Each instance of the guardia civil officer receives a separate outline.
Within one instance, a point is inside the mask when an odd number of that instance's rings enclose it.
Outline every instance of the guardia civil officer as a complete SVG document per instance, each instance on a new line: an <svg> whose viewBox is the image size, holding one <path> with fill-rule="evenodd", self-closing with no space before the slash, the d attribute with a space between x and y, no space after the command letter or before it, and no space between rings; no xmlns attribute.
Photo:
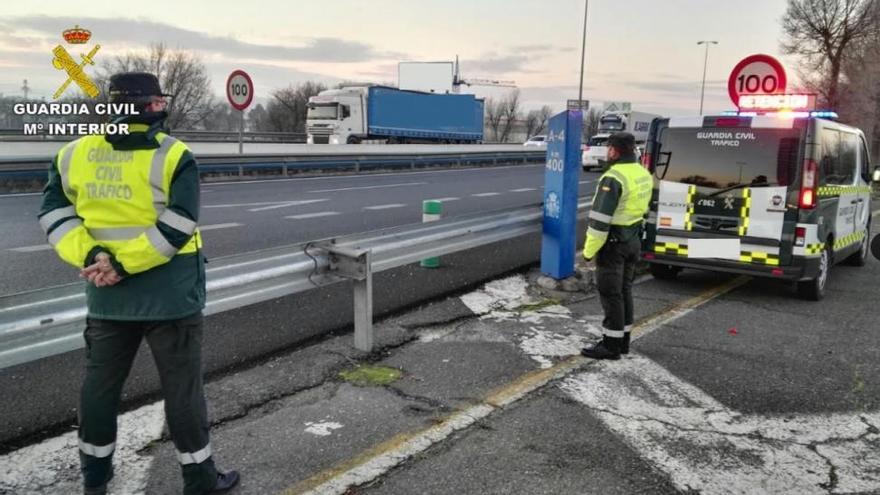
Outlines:
<svg viewBox="0 0 880 495"><path fill-rule="evenodd" d="M185 494L222 493L240 481L237 471L219 472L212 456L202 376L202 314L206 290L202 242L197 226L199 211L199 173L192 154L185 144L161 131L168 96L161 91L157 77L147 73L122 73L111 76L108 92L112 103L132 103L141 114L119 117L115 122L129 124L130 134L85 136L63 147L52 163L38 221L61 259L81 270L81 276L87 280L86 375L81 391L79 414L79 451L86 494L104 494L113 475L112 458L116 446L117 415L121 392L142 339L149 344L161 381L167 423L182 471Z"/></svg>
<svg viewBox="0 0 880 495"><path fill-rule="evenodd" d="M620 355L629 353L630 334L628 329L633 322L633 308L632 285L635 267L638 260L642 225L649 208L653 185L652 175L638 163L635 154L635 140L633 135L628 133L616 133L609 138L607 156L609 167L600 178L590 214L587 235L583 255L588 262L596 261L596 283L604 313L602 342L581 351L584 356L597 359L620 359Z"/></svg>

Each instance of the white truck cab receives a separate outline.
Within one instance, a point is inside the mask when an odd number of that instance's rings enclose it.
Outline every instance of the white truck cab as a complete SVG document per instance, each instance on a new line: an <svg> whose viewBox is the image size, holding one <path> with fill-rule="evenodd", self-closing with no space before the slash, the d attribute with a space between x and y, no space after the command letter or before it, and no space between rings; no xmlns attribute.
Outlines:
<svg viewBox="0 0 880 495"><path fill-rule="evenodd" d="M306 124L308 144L358 144L367 134L365 103L368 90L368 86L355 86L325 91L309 99Z"/></svg>

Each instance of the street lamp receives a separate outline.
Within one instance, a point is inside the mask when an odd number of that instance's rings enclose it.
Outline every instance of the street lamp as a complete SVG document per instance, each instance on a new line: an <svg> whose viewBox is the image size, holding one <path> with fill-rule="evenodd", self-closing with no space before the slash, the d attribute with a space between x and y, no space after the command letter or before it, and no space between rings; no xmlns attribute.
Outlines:
<svg viewBox="0 0 880 495"><path fill-rule="evenodd" d="M712 44L716 45L719 43L716 41L707 40L703 41L699 41L696 45L701 45L705 44L706 46L705 50L704 65L701 94L700 107L700 115L703 115L703 108L705 88L706 74L708 57L708 53L709 45Z"/></svg>
<svg viewBox="0 0 880 495"><path fill-rule="evenodd" d="M584 72L585 50L586 37L588 6L589 0L585 0L585 8L583 28L582 51L580 74L579 90L578 97L578 106L582 111L583 109L582 103L583 99L582 95L583 85Z"/></svg>

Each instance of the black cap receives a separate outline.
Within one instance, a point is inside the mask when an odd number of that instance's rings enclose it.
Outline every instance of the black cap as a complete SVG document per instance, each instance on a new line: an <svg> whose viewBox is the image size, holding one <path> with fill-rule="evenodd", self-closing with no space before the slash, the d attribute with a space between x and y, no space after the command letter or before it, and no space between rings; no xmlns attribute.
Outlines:
<svg viewBox="0 0 880 495"><path fill-rule="evenodd" d="M613 134L609 137L607 142L609 146L613 147L618 150L619 153L624 154L633 153L635 148L635 138L631 133L625 132L619 132Z"/></svg>
<svg viewBox="0 0 880 495"><path fill-rule="evenodd" d="M144 97L161 96L172 96L162 92L158 79L154 74L142 72L126 72L112 75L110 79L109 88L109 96L113 101L139 99Z"/></svg>

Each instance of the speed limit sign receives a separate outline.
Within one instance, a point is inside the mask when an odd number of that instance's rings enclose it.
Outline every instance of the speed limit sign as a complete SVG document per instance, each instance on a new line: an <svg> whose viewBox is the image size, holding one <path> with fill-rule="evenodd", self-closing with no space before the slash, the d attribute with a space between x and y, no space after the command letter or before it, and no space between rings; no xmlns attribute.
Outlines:
<svg viewBox="0 0 880 495"><path fill-rule="evenodd" d="M737 64L730 75L728 82L729 95L734 104L739 106L739 96L759 94L763 95L770 94L784 93L787 85L787 80L784 68L778 60L768 55L756 54L745 58Z"/></svg>
<svg viewBox="0 0 880 495"><path fill-rule="evenodd" d="M253 99L254 86L250 76L242 70L235 70L228 76L226 87L227 97L231 105L236 109L242 111L250 105Z"/></svg>

